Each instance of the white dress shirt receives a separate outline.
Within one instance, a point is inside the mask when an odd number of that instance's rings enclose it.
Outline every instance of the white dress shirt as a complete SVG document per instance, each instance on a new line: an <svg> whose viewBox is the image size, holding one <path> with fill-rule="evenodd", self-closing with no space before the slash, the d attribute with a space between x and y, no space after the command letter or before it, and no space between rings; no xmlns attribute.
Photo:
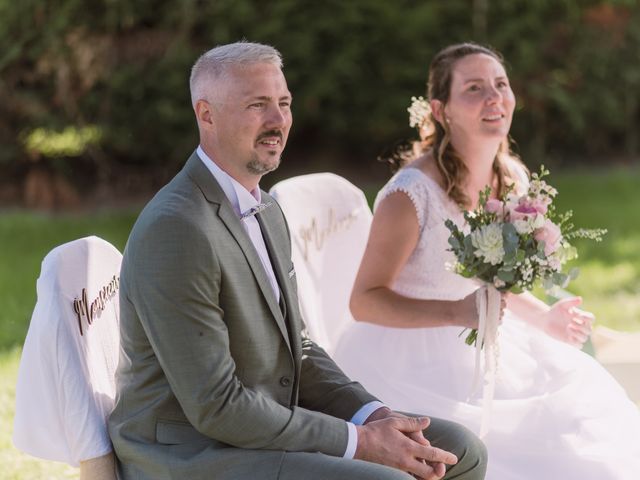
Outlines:
<svg viewBox="0 0 640 480"><path fill-rule="evenodd" d="M261 203L261 193L259 187L250 192L232 177L224 171L198 146L196 153L218 182L246 230L261 260L277 301L279 301L280 295L279 287L257 219L252 215L242 218L243 215ZM376 409L386 406L380 402L375 401L367 404L359 409L347 424L348 430L348 442L344 458L353 458L356 450L358 437L355 425L361 425Z"/></svg>

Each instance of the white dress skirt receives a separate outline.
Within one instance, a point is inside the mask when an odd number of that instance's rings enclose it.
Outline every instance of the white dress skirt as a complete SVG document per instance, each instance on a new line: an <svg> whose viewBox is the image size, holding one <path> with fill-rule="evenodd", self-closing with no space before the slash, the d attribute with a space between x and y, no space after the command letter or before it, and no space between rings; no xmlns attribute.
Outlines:
<svg viewBox="0 0 640 480"><path fill-rule="evenodd" d="M507 311L499 331L498 341L499 349L498 369L489 430L483 439L489 450L488 480L606 480L640 480L640 412L617 382L590 356L541 332ZM360 322L350 326L337 345L334 358L350 377L358 381L393 409L428 415L458 422L479 433L482 415L482 391L470 396L475 364L475 349L465 344L461 326L412 329L397 329ZM450 271L445 264L454 260L448 249L449 230L443 224L448 217L462 226L463 218L458 208L434 181L417 169L409 167L399 171L379 193L376 205L389 194L398 191L406 193L414 204L420 228L419 242L392 288L406 297L425 299L458 300L474 292L477 284Z"/></svg>

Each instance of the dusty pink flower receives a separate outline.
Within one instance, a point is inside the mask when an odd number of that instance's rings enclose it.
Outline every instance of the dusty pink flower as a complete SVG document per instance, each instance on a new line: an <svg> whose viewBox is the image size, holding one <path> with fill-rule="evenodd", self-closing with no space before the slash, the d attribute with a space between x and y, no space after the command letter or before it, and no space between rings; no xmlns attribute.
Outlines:
<svg viewBox="0 0 640 480"><path fill-rule="evenodd" d="M538 213L542 214L546 214L548 210L548 206L550 203L550 199L547 199L537 198L530 201L530 205L534 208L535 208Z"/></svg>
<svg viewBox="0 0 640 480"><path fill-rule="evenodd" d="M548 211L547 206L542 200L532 200L527 197L521 197L518 201L518 203L510 206L509 216L509 220L513 223L518 220L526 220L535 217L540 214L543 215Z"/></svg>
<svg viewBox="0 0 640 480"><path fill-rule="evenodd" d="M502 213L503 208L503 204L500 200L491 198L492 199L488 199L485 205L485 211L490 213L494 213L498 214Z"/></svg>
<svg viewBox="0 0 640 480"><path fill-rule="evenodd" d="M534 232L534 237L536 241L545 243L544 250L546 256L549 256L558 250L561 244L562 238L562 234L559 227L551 221L547 219L542 227Z"/></svg>

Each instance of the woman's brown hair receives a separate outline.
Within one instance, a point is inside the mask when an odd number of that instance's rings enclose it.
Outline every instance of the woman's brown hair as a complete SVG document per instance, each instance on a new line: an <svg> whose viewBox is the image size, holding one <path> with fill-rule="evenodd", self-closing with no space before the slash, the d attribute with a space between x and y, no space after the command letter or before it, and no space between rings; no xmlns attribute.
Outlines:
<svg viewBox="0 0 640 480"><path fill-rule="evenodd" d="M430 112L419 127L421 141L414 144L413 153L413 159L430 150L436 162L437 167L444 181L444 186L447 193L456 203L465 207L470 207L470 200L463 187L469 173L468 169L451 144L448 128L436 120ZM457 61L469 55L478 54L484 54L492 57L504 66L504 60L499 53L487 47L472 43L462 43L449 46L440 51L434 58L430 64L427 85L427 97L429 101L438 100L445 106L450 96L453 70ZM504 194L509 184L521 185L527 173L527 169L516 155L511 151L508 137L501 142L493 164L493 169L496 175L498 195ZM402 163L406 162L407 155L400 155L406 159Z"/></svg>

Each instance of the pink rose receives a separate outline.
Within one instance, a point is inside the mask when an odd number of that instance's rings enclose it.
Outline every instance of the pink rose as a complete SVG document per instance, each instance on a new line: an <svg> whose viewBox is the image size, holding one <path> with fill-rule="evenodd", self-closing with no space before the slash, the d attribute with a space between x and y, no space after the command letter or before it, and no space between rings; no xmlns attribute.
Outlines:
<svg viewBox="0 0 640 480"><path fill-rule="evenodd" d="M534 239L539 242L544 242L544 247L545 255L549 256L559 249L562 239L562 235L559 227L548 219L547 219L542 227L534 232Z"/></svg>
<svg viewBox="0 0 640 480"><path fill-rule="evenodd" d="M513 223L518 220L525 220L531 217L533 217L538 213L536 209L528 205L524 204L518 204L515 208L511 209L509 213L509 220Z"/></svg>
<svg viewBox="0 0 640 480"><path fill-rule="evenodd" d="M503 204L500 200L492 198L488 199L485 205L485 211L489 213L501 214L503 210Z"/></svg>
<svg viewBox="0 0 640 480"><path fill-rule="evenodd" d="M535 208L538 213L543 214L543 215L547 213L548 209L549 202L548 199L543 199L538 198L531 200L531 201L530 205L534 208Z"/></svg>
<svg viewBox="0 0 640 480"><path fill-rule="evenodd" d="M537 200L532 200L527 197L521 197L515 207L512 206L510 210L509 218L512 223L518 220L525 220L529 218L535 217L539 214L544 215L547 211L547 206L544 202Z"/></svg>

